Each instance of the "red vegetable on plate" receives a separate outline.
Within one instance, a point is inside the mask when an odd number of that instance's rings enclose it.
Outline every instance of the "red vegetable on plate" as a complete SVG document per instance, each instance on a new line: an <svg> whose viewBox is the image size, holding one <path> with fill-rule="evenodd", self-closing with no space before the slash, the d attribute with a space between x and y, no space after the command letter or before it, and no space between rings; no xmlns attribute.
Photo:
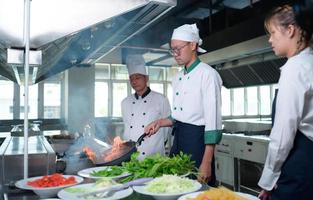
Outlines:
<svg viewBox="0 0 313 200"><path fill-rule="evenodd" d="M56 173L55 174L44 176L41 178L37 179L33 181L28 181L27 184L29 186L40 188L51 187L56 187L65 185L74 184L76 183L76 180L74 176L71 176L67 178L63 177L62 174Z"/></svg>

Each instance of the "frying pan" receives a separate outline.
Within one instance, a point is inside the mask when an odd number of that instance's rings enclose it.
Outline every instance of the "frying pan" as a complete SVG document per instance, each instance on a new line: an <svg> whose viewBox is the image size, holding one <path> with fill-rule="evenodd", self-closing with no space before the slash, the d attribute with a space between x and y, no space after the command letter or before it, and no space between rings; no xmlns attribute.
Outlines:
<svg viewBox="0 0 313 200"><path fill-rule="evenodd" d="M128 141L122 144L119 149L118 151L119 151L111 160L107 161L103 160L105 156L110 154L112 150L112 148L108 149L101 154L102 155L97 155L96 159L95 160L95 165L100 166L104 166L121 165L122 162L126 162L130 160L131 158L132 153L136 152L137 150L137 146L140 146L143 141L146 134L144 133L138 138L136 142L132 141Z"/></svg>

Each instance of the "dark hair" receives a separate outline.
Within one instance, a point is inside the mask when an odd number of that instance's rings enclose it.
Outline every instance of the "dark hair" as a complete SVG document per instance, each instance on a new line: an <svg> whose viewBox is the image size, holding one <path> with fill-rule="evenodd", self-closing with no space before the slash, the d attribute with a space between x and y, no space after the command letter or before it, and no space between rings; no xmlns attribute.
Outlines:
<svg viewBox="0 0 313 200"><path fill-rule="evenodd" d="M313 0L299 0L294 4L293 8L295 15L296 21L300 28L306 32L305 39L306 40L308 41L312 39L313 29Z"/></svg>
<svg viewBox="0 0 313 200"><path fill-rule="evenodd" d="M280 6L271 10L270 13L266 16L264 24L266 29L268 30L269 26L269 25L273 19L274 19L276 23L281 26L285 28L286 28L290 25L295 25L299 27L300 29L301 36L300 43L304 41L307 42L311 40L313 31L313 14L302 6L303 5L298 3L291 7L290 5L286 5Z"/></svg>

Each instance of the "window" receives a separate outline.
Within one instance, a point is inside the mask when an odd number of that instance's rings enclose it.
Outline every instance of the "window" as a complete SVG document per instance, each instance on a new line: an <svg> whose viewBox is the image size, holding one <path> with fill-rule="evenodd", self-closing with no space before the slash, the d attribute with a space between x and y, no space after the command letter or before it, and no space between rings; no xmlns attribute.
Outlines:
<svg viewBox="0 0 313 200"><path fill-rule="evenodd" d="M233 111L233 115L244 115L244 88L237 88L239 89L234 89L233 92L233 101L234 99L233 106L234 104Z"/></svg>
<svg viewBox="0 0 313 200"><path fill-rule="evenodd" d="M0 84L1 92L3 95L0 96L0 119L13 119L13 100L14 84L12 81L4 80L0 80Z"/></svg>
<svg viewBox="0 0 313 200"><path fill-rule="evenodd" d="M124 98L127 97L127 83L113 83L113 117L120 117L122 116L121 109L121 103Z"/></svg>
<svg viewBox="0 0 313 200"><path fill-rule="evenodd" d="M173 77L179 72L181 68L177 67L169 67L171 68L167 68L166 73L167 71L167 79L165 80L169 81L172 81Z"/></svg>
<svg viewBox="0 0 313 200"><path fill-rule="evenodd" d="M230 93L230 89L228 89L223 86L221 90L222 106L222 114L223 116L227 116L231 115L231 110Z"/></svg>
<svg viewBox="0 0 313 200"><path fill-rule="evenodd" d="M97 63L95 66L95 78L96 80L100 80L109 79L110 77L110 65L108 64Z"/></svg>
<svg viewBox="0 0 313 200"><path fill-rule="evenodd" d="M164 68L156 67L151 67L149 68L148 69L149 79L152 80L159 81L163 81L164 79Z"/></svg>
<svg viewBox="0 0 313 200"><path fill-rule="evenodd" d="M107 117L108 115L108 83L106 82L96 82L95 85L95 117Z"/></svg>
<svg viewBox="0 0 313 200"><path fill-rule="evenodd" d="M162 83L150 83L150 86L151 90L158 92L162 94L164 94L164 84Z"/></svg>
<svg viewBox="0 0 313 200"><path fill-rule="evenodd" d="M173 97L173 91L172 84L169 84L168 82L167 87L167 95L171 108L174 108L172 107Z"/></svg>
<svg viewBox="0 0 313 200"><path fill-rule="evenodd" d="M271 92L270 90L270 86L261 86L260 89L260 98L261 106L260 104L261 111L260 115L267 115L271 114L271 100L270 95L271 97L270 92Z"/></svg>
<svg viewBox="0 0 313 200"><path fill-rule="evenodd" d="M37 119L38 117L38 84L34 84L36 85L29 85L28 94L28 118L31 119ZM21 85L20 88L20 118L23 119L24 117L24 90L25 90L24 86Z"/></svg>
<svg viewBox="0 0 313 200"><path fill-rule="evenodd" d="M257 115L258 113L258 88L256 87L248 87L247 89L246 87L247 95L247 113L245 114L250 115Z"/></svg>
<svg viewBox="0 0 313 200"><path fill-rule="evenodd" d="M127 67L124 65L111 65L111 71L112 79L124 80L128 80L129 78Z"/></svg>
<svg viewBox="0 0 313 200"><path fill-rule="evenodd" d="M60 118L61 116L61 88L60 83L44 83L44 118Z"/></svg>

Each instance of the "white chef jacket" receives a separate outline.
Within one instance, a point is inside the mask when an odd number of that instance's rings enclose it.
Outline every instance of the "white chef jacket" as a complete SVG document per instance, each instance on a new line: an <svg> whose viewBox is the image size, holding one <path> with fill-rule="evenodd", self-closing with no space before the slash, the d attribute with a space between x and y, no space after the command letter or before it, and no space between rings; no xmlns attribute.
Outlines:
<svg viewBox="0 0 313 200"><path fill-rule="evenodd" d="M188 69L182 69L174 78L172 83L173 87L173 109L171 117L176 120L186 123L200 126L201 125L205 125L205 144L215 144L219 142L221 138L222 121L221 114L221 92L222 80L215 69L197 59Z"/></svg>
<svg viewBox="0 0 313 200"><path fill-rule="evenodd" d="M285 65L281 66L281 74L278 85L279 90L277 97L276 105L275 122L270 135L270 140L266 162L263 171L262 175L258 183L260 187L269 191L273 189L280 176L281 168L293 146L294 140L297 130L299 130L308 138L313 141L313 53L312 49L308 47L296 55L288 59Z"/></svg>
<svg viewBox="0 0 313 200"><path fill-rule="evenodd" d="M155 120L168 117L170 114L170 105L168 99L163 95L159 93L152 91L149 89L144 95L140 96L134 94L127 97L122 101L122 113L124 125L124 139L127 140L137 141L137 140L144 132L144 127ZM138 159L143 159L145 156L157 153L164 155L165 151L164 143L169 136L169 132L171 131L171 128L166 127L160 128L158 132L150 137L145 137L143 142L141 144L137 149L140 153Z"/></svg>

